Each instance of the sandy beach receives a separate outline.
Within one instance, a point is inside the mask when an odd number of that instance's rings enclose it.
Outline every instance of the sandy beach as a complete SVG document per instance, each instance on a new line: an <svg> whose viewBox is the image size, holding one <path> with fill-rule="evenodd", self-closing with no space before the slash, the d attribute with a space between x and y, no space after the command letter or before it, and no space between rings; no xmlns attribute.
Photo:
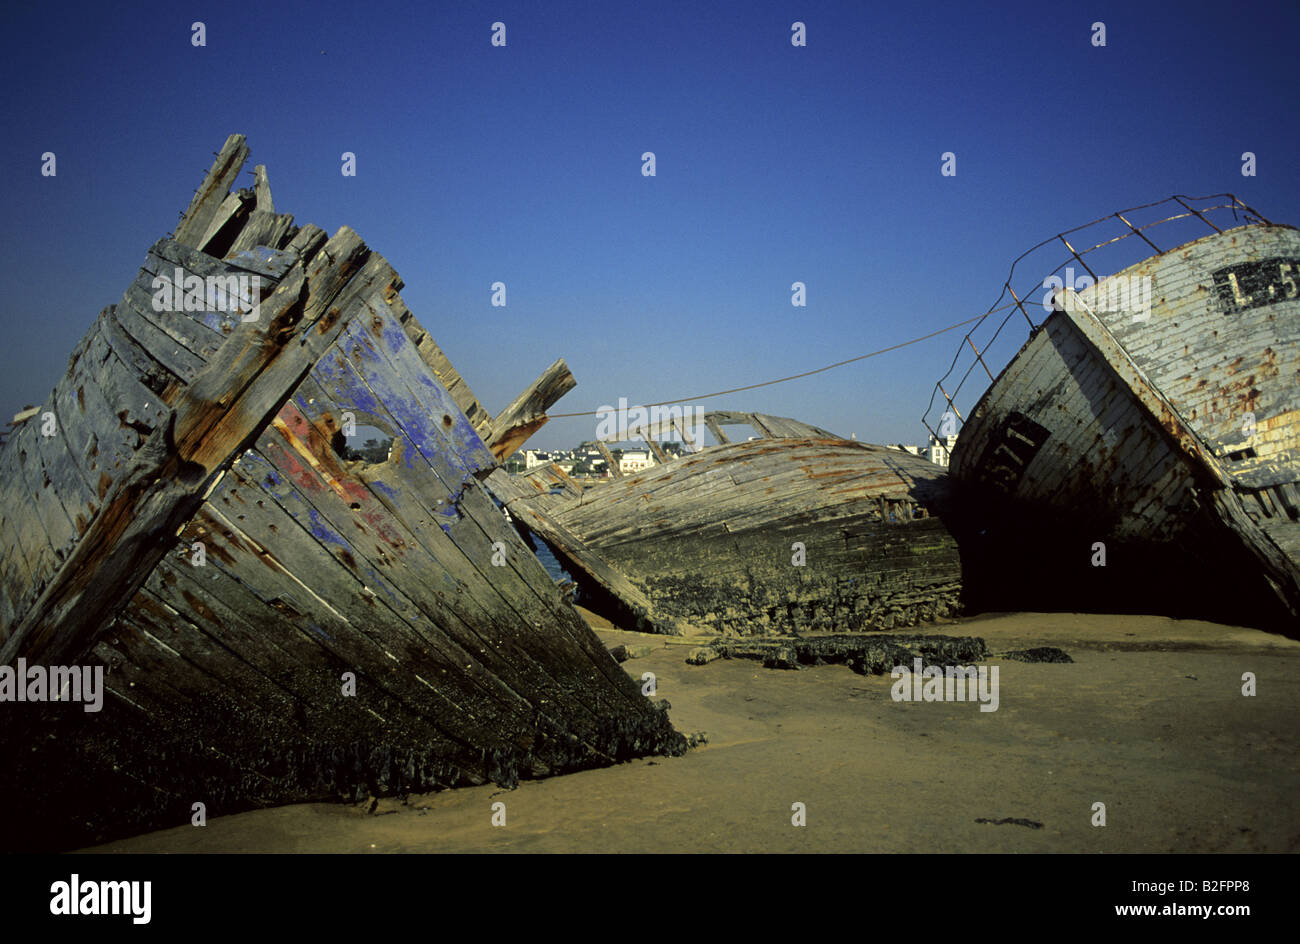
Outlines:
<svg viewBox="0 0 1300 944"><path fill-rule="evenodd" d="M1001 668L999 709L982 713L977 703L895 702L889 676L859 676L841 664L780 672L743 659L688 666L685 655L706 640L626 634L584 611L604 643L655 647L623 665L636 679L650 672L679 732L705 734L708 742L678 758L654 758L522 784L515 791L488 786L355 805L303 804L223 816L211 809L206 827L185 825L99 846L87 851L167 853L622 852L1293 852L1300 848L1300 815L1293 801L1300 774L1300 642L1250 629L1150 616L1011 614L944 623L935 632L983 637L993 653L1038 646L1059 646L1076 660L1071 664L1032 664L989 658ZM1257 695L1241 694L1245 672L1255 673ZM1106 826L1094 826L1094 803L1105 803ZM795 803L804 804L806 826L793 826Z"/></svg>

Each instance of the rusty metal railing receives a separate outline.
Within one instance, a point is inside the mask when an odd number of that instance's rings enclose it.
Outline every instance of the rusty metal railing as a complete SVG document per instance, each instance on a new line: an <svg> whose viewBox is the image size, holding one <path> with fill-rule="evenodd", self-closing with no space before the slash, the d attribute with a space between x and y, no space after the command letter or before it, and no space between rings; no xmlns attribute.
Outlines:
<svg viewBox="0 0 1300 944"><path fill-rule="evenodd" d="M1065 285L1074 287L1073 266L1077 264L1095 283L1102 280L1089 262L1100 268L1099 259L1085 259L1111 247L1139 250L1106 265L1107 275L1209 234L1225 231L1214 220L1233 226L1271 222L1230 192L1201 197L1175 195L1160 201L1124 209L1045 239L1016 258L995 304L966 332L947 372L936 383L921 421L930 433L941 440L966 420L958 403L972 373L980 366L991 385L998 373L989 366L990 353L1010 324L1020 325L1017 312L1024 318L1024 328L1014 328L1010 336L1015 346L1002 363L1007 363L1026 338L1050 312L1039 306L1034 318L1026 308L1026 300L1043 291L1046 283L1055 276ZM1049 249L1063 245L1069 256L1049 271L1034 262L1023 265L1031 257L1045 257ZM1012 285L1026 268L1040 273L1035 281L1021 280L1019 294ZM934 422L936 407L955 416L956 423ZM1099 228L1105 237L1086 248L1076 247L1096 237ZM972 407L983 392L982 386L969 400ZM1156 216L1142 223L1137 214ZM1162 249L1153 236L1159 235ZM1162 226L1158 234L1149 233Z"/></svg>

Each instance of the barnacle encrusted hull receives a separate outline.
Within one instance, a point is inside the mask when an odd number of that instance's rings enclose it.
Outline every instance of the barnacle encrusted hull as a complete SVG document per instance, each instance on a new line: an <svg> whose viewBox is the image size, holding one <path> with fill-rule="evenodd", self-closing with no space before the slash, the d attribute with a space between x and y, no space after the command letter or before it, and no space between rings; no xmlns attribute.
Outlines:
<svg viewBox="0 0 1300 944"><path fill-rule="evenodd" d="M940 467L903 451L836 438L778 435L716 446L569 497L501 493L513 513L580 570L593 556L626 576L648 610L650 627L664 632L683 624L730 634L861 631L913 625L957 614L962 590L961 554L942 516L949 510L947 476ZM509 486L493 476L491 487Z"/></svg>

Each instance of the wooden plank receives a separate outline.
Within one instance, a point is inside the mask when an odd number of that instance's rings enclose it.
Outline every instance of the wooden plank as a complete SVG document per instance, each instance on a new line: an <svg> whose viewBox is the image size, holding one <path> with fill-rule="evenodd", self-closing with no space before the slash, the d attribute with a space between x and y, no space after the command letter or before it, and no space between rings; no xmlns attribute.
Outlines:
<svg viewBox="0 0 1300 944"><path fill-rule="evenodd" d="M60 504L66 516L71 522L78 537L86 531L98 510L99 501L89 487L72 453L69 431L60 427L56 435L51 437L38 437L36 441L41 474L49 492ZM62 548L62 557L71 551L71 546Z"/></svg>
<svg viewBox="0 0 1300 944"><path fill-rule="evenodd" d="M365 677L355 697L340 697L341 674L356 669L356 661L335 654L318 634L285 630L283 617L240 588L235 579L218 577L218 568L192 568L180 562L174 566L164 564L166 580L160 586L159 599L175 600L181 593L184 618L193 621L194 630L228 651L257 674L253 678L264 679L290 699L284 713L290 739L313 742L354 739L356 732L372 728L378 719L387 726L389 746L395 748L414 735L430 746L449 746L448 735ZM184 640L177 645L189 658L199 647L205 654L212 650L202 640ZM209 579L200 580L194 575L207 572ZM249 726L246 719L239 729Z"/></svg>
<svg viewBox="0 0 1300 944"><path fill-rule="evenodd" d="M7 509L3 536L0 534L0 580L6 589L7 604L14 614L0 629L0 637L7 642L18 620L27 610L36 578L31 565L35 552L29 552L24 545L24 540L32 542L36 535L24 535L22 528L28 513L25 502L16 500L22 488L21 481L15 474L9 473L0 487L3 491Z"/></svg>
<svg viewBox="0 0 1300 944"><path fill-rule="evenodd" d="M225 261L226 265L263 276L263 290L269 292L275 282L282 278L301 257L296 251L259 246L251 249L231 253Z"/></svg>
<svg viewBox="0 0 1300 944"><path fill-rule="evenodd" d="M512 528L507 527L490 534L483 533L484 514L505 525L505 519L479 487L470 487L462 496L455 520L440 527L468 564L456 573L476 594L487 601L499 597L507 615L506 624L514 630L519 646L554 679L549 686L558 710L581 730L590 730L584 717L599 725L599 718L638 710L633 689L628 692L625 680L608 671L608 655L571 607L566 606L546 572ZM393 515L411 529L418 510L410 500L412 478L392 464L367 470L360 475ZM434 529L415 529L418 536L432 548L442 541ZM504 565L496 569L492 566L496 545L504 545ZM599 683L601 674L615 685Z"/></svg>
<svg viewBox="0 0 1300 944"><path fill-rule="evenodd" d="M641 538L667 539L703 528L731 533L797 512L802 507L832 510L841 507L852 515L854 503L881 495L931 500L923 492L928 483L944 483L942 471L918 458L910 461L887 450L841 441L833 447L819 442L796 441L786 447L758 441L714 448L638 477L633 486L618 484L592 491L582 502L567 502L551 510L552 516L588 544L608 549L613 543L634 542Z"/></svg>
<svg viewBox="0 0 1300 944"><path fill-rule="evenodd" d="M81 363L85 366L90 380L98 385L100 393L121 424L136 429L143 437L167 420L170 412L160 395L139 382L133 372L119 359L100 332L96 332L92 343Z"/></svg>
<svg viewBox="0 0 1300 944"><path fill-rule="evenodd" d="M139 431L123 425L104 399L97 382L86 367L79 362L71 368L55 389L55 411L59 427L64 433L68 446L88 487L100 501L112 483L130 467L140 440Z"/></svg>
<svg viewBox="0 0 1300 944"><path fill-rule="evenodd" d="M775 438L772 429L764 423L762 418L758 414L750 413L743 414L748 424L763 438Z"/></svg>
<svg viewBox="0 0 1300 944"><path fill-rule="evenodd" d="M231 246L229 253L238 253L262 246L279 249L288 244L292 238L293 216L286 214L282 215L263 210L259 207L250 214L249 220Z"/></svg>
<svg viewBox="0 0 1300 944"><path fill-rule="evenodd" d="M355 406L376 416L399 411L392 422L396 420L453 493L463 490L463 483L474 473L495 467L497 461L444 387L422 363L415 350L384 304L379 302L370 318L358 319L346 328L342 348L360 382L348 380L346 391L338 391L344 404L349 396L355 396ZM346 378L329 364L321 364L322 374L340 382Z"/></svg>
<svg viewBox="0 0 1300 944"><path fill-rule="evenodd" d="M275 612L239 587L236 581L223 577L219 567L193 566L191 541L183 541L176 552L167 554L151 574L143 588L181 613L201 632L208 634L292 696L308 710L336 709L339 703L331 694L348 663L331 655L309 634L269 628ZM196 537L191 525L186 524L185 537Z"/></svg>
<svg viewBox="0 0 1300 944"><path fill-rule="evenodd" d="M174 243L157 246L148 254L140 274L124 295L123 303L128 304L191 351L206 360L242 320L245 302L255 303L274 288L276 282L256 274L244 274L219 261ZM161 276L174 285L179 271L182 284L191 277L204 280L203 304L199 310L187 310L183 290L179 309L175 291L162 306L156 302L153 280ZM241 297L245 291L257 299Z"/></svg>
<svg viewBox="0 0 1300 944"><path fill-rule="evenodd" d="M0 645L7 638L8 628L16 622L17 610L11 598L8 579L3 576L3 571L0 571Z"/></svg>
<svg viewBox="0 0 1300 944"><path fill-rule="evenodd" d="M193 198L174 234L174 238L185 245L196 246L217 212L247 159L249 152L243 134L232 134L227 139Z"/></svg>
<svg viewBox="0 0 1300 944"><path fill-rule="evenodd" d="M257 778L270 785L275 771L285 765L283 751L265 749L296 741L293 735L291 703L238 667L239 662L227 656L220 662L212 649L197 661L176 651L199 636L163 604L144 593L137 595L130 610L121 615L96 649L97 655L111 661L113 681L131 702L148 709L152 731L136 735L133 753L115 761L132 767L155 766L165 769L164 758L172 754L172 762L186 773L172 772L172 786L193 776L201 782L212 776L232 776L239 782ZM208 799L211 788L200 794Z"/></svg>
<svg viewBox="0 0 1300 944"><path fill-rule="evenodd" d="M204 361L212 357L239 321L239 314L209 310L192 312L173 310L169 307L154 307L154 295L151 285L154 276L147 271L143 271L124 293L117 308L130 307L143 318L162 330L173 342Z"/></svg>
<svg viewBox="0 0 1300 944"><path fill-rule="evenodd" d="M584 490L582 486L553 461L548 461L529 470L521 475L520 479L535 489L538 496L545 496L557 487L562 489L564 497L576 498L582 494Z"/></svg>
<svg viewBox="0 0 1300 944"><path fill-rule="evenodd" d="M265 165L258 164L254 167L256 205L256 209L275 214L275 209Z"/></svg>
<svg viewBox="0 0 1300 944"><path fill-rule="evenodd" d="M546 411L566 393L577 385L564 360L560 358L553 363L527 388L516 397L491 423L484 440L499 463L516 451L547 421Z"/></svg>
<svg viewBox="0 0 1300 944"><path fill-rule="evenodd" d="M56 486L63 486L72 469L55 470L55 478L50 478L41 457L42 450L41 441L45 437L38 432L18 445L17 471L26 490L26 509L34 514L25 525L16 520L11 520L10 526L26 530L25 545L29 551L35 550L37 556L32 563L33 574L40 584L51 577L75 546L79 536L78 528L69 517L55 490ZM39 522L39 528L33 527L31 522Z"/></svg>
<svg viewBox="0 0 1300 944"><path fill-rule="evenodd" d="M566 568L571 568L593 584L606 592L622 609L624 628L636 631L677 635L684 631L679 622L659 615L646 595L631 583L625 574L608 563L598 552L561 526L551 517L533 505L521 502L507 503L507 507L522 523L547 543L563 560ZM489 487L501 489L497 497L508 493L500 479L509 475L499 468L489 475L487 481Z"/></svg>
<svg viewBox="0 0 1300 944"><path fill-rule="evenodd" d="M308 223L302 227L285 248L285 252L296 253L305 264L311 260L328 239L328 235L321 229L313 224Z"/></svg>
<svg viewBox="0 0 1300 944"><path fill-rule="evenodd" d="M246 589L281 612L275 623L293 622L318 635L322 644L338 655L358 677L357 698L368 700L375 696L393 700L420 720L416 729L427 738L427 748L464 770L484 770L483 751L509 751L506 731L485 728L467 713L460 686L483 671L472 661L456 666L457 671L443 673L438 661L423 648L395 634L393 620L373 599L359 595L337 596L327 603L264 547L207 504L198 519L207 531L207 538L218 550L217 565L238 579ZM465 731L478 737L477 745L461 739ZM277 534L277 552L288 547ZM432 678L426 679L419 673L427 672Z"/></svg>
<svg viewBox="0 0 1300 944"><path fill-rule="evenodd" d="M753 414L756 420L761 423L770 438L798 438L804 435L803 431L794 424L787 422L784 418L760 414Z"/></svg>
<svg viewBox="0 0 1300 944"><path fill-rule="evenodd" d="M55 389L52 409L55 414L57 433L54 437L40 437L36 439L45 478L49 479L68 516L81 534L97 512L100 504L94 490L97 474L84 468L87 435L77 410L69 408L68 379L66 375Z"/></svg>
<svg viewBox="0 0 1300 944"><path fill-rule="evenodd" d="M255 713L257 725L272 729L281 726L294 707L292 698L220 643L202 632L179 611L143 587L123 611L113 630L119 641L119 650L137 664L142 664L144 652L156 662L148 674L149 680L163 680L187 700L212 707L215 699L237 704L241 711ZM207 719L207 738L221 732L230 733L229 720L218 713L206 711L193 720ZM124 625L132 627L140 633L132 638L122 631Z"/></svg>
<svg viewBox="0 0 1300 944"><path fill-rule="evenodd" d="M641 439L651 451L655 457L656 461L661 465L665 464L668 460L664 451L660 445L652 438L649 437Z"/></svg>
<svg viewBox="0 0 1300 944"><path fill-rule="evenodd" d="M341 673L358 669L357 649L341 649L334 643L338 633L327 633L328 626L306 625L289 611L289 605L281 597L268 604L238 580L239 570L224 567L222 543L212 541L211 516L201 515L187 523L180 537L187 545L200 540L218 550L204 568L195 568L173 556L166 558L147 584L207 634L213 635L298 698L303 712L301 723L306 730L319 718L318 732L351 731L372 726L377 715L394 733L426 728L417 711L387 693L380 685L363 686L364 698L340 698Z"/></svg>
<svg viewBox="0 0 1300 944"><path fill-rule="evenodd" d="M98 320L99 330L104 340L118 358L141 384L166 400L170 399L173 386L179 379L127 333L116 319L116 306L109 306L100 313Z"/></svg>
<svg viewBox="0 0 1300 944"><path fill-rule="evenodd" d="M597 441L596 446L605 460L608 466L612 471L613 478L622 478L623 474L618 463L614 458L608 446L602 441Z"/></svg>
<svg viewBox="0 0 1300 944"><path fill-rule="evenodd" d="M555 463L550 463L550 470L556 479L566 490L566 492L575 496L580 496L584 490L583 486L573 478L559 465Z"/></svg>
<svg viewBox="0 0 1300 944"><path fill-rule="evenodd" d="M60 523L54 517L48 502L42 500L39 472L32 467L39 464L35 440L40 434L38 428L28 424L5 450L14 454L9 471L18 500L6 510L6 527L14 543L6 551L7 560L17 553L24 555L24 565L29 575L25 586L15 586L15 604L20 611L26 611L58 569L61 561L55 550L54 542L60 541L65 531L72 532L71 523Z"/></svg>
<svg viewBox="0 0 1300 944"><path fill-rule="evenodd" d="M113 315L116 322L129 337L177 379L176 389L192 380L204 364L203 358L194 353L136 310L134 306L123 304L115 307Z"/></svg>
<svg viewBox="0 0 1300 944"><path fill-rule="evenodd" d="M233 242L233 236L246 224L251 208L251 200L245 189L229 193L218 207L202 236L199 237L196 248L206 251L218 243Z"/></svg>
<svg viewBox="0 0 1300 944"><path fill-rule="evenodd" d="M1173 446L1181 450L1202 466L1224 486L1231 486L1230 478L1196 434L1188 428L1182 417L1161 391L1154 387L1143 372L1099 319L1079 304L1075 311L1051 316L1053 321L1066 318L1109 365L1119 380L1127 386L1142 405L1156 420L1169 436Z"/></svg>
<svg viewBox="0 0 1300 944"><path fill-rule="evenodd" d="M673 421L674 428L676 428L684 443L690 453L699 452L703 445L697 445L689 432L684 417L675 417Z"/></svg>

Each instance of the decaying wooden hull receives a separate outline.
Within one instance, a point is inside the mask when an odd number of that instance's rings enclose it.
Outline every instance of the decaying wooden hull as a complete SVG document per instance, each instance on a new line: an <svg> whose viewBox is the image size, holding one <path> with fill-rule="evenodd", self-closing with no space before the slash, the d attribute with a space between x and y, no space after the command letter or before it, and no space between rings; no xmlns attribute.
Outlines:
<svg viewBox="0 0 1300 944"><path fill-rule="evenodd" d="M570 496L529 494L526 487L495 472L489 482L519 521L548 543L570 570L610 589L648 629L672 633L684 625L731 634L855 631L905 626L956 614L961 592L961 565L957 545L941 517L949 508L947 478L941 468L905 452L836 438L804 438L763 438L717 446Z"/></svg>
<svg viewBox="0 0 1300 944"><path fill-rule="evenodd" d="M1223 617L1300 626L1300 308L1295 272L1300 268L1300 232L1286 226L1259 224L1227 230L1155 256L1081 292L1057 294L1057 309L1036 331L966 419L952 457L952 477L970 493L964 505L990 543L986 553L1028 583L1060 590L1094 584L1103 570L1093 565L1093 542L1107 544L1106 573L1140 607L1158 612L1207 614L1210 605ZM1110 285L1150 279L1150 311L1114 303Z"/></svg>
<svg viewBox="0 0 1300 944"><path fill-rule="evenodd" d="M123 300L100 314L49 400L0 450L0 474L9 492L0 507L0 664L103 666L107 691L101 712L70 702L3 704L1 798L9 845L55 847L190 820L195 802L214 815L254 806L319 798L405 792L538 776L685 748L666 718L610 656L556 587L481 482L526 431L544 422L543 408L573 383L561 361L495 422L402 303L397 273L345 226L334 237L275 213L261 167L255 192L226 193L248 153L241 136L231 136L173 239L158 242ZM259 276L258 319L230 306L160 311L150 295L155 274L179 270L199 277ZM387 462L345 459L342 425L354 421L393 436Z"/></svg>

